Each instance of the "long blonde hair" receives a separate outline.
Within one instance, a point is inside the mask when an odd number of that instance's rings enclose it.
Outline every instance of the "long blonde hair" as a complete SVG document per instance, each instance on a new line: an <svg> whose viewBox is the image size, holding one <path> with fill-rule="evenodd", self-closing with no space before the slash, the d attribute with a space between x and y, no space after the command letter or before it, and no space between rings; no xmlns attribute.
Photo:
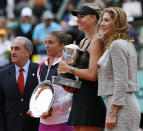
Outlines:
<svg viewBox="0 0 143 131"><path fill-rule="evenodd" d="M129 33L129 25L128 25L126 13L120 8L116 7L111 7L109 8L105 8L101 16L100 24L101 24L103 15L105 14L103 13L108 13L110 14L112 19L113 19L113 30L111 36L106 38L105 36L105 50L110 47L111 43L115 40L120 39L122 39L130 41L128 33Z"/></svg>

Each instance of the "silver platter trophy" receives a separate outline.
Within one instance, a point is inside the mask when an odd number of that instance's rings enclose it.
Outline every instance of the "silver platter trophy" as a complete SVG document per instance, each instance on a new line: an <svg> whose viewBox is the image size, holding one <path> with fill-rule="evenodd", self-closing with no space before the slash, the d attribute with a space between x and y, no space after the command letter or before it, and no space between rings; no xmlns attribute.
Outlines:
<svg viewBox="0 0 143 131"><path fill-rule="evenodd" d="M58 76L54 76L52 80L53 83L66 86L70 87L77 88L79 89L81 85L81 82L75 79L75 76L68 73L63 73L61 72ZM64 47L62 55L62 61L68 62L67 63L72 65L74 62L76 55L76 51L80 49L79 48L77 45L73 44L71 44L64 46Z"/></svg>
<svg viewBox="0 0 143 131"><path fill-rule="evenodd" d="M31 96L29 106L29 111L31 112L31 116L37 118L39 118L42 114L43 113L47 113L51 107L53 102L54 94L53 85L50 81L46 80L42 82L34 89L34 90Z"/></svg>

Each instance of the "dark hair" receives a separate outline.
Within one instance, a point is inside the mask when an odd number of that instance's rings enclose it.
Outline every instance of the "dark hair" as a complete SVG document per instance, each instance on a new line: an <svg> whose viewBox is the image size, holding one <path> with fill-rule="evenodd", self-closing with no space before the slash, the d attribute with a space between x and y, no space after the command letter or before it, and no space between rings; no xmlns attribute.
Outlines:
<svg viewBox="0 0 143 131"><path fill-rule="evenodd" d="M66 45L70 44L72 40L72 36L62 31L52 31L54 32L50 32L49 35L51 35L55 36L58 40L60 44L62 44Z"/></svg>

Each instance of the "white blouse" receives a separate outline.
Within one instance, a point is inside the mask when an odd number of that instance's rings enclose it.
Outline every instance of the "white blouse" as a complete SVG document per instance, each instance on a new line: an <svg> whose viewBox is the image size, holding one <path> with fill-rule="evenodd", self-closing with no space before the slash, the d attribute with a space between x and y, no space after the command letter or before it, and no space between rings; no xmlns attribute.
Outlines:
<svg viewBox="0 0 143 131"><path fill-rule="evenodd" d="M106 49L106 50L102 56L100 58L97 63L100 67L101 65L103 62L103 61L109 52L109 49Z"/></svg>

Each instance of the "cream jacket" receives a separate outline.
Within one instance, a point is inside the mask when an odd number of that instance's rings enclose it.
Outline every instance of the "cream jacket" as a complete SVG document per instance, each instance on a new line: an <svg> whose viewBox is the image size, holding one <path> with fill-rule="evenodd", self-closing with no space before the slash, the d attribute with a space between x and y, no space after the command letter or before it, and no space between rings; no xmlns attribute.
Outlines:
<svg viewBox="0 0 143 131"><path fill-rule="evenodd" d="M104 96L113 95L112 104L119 105L124 105L125 103L124 98L125 100L126 92L131 92L138 91L137 76L137 56L136 51L133 44L125 40L119 39L120 40L116 40L113 42L112 43L106 54L102 54L104 55L104 59L102 56L102 62L100 62L100 67L98 70L98 95L100 96Z"/></svg>

